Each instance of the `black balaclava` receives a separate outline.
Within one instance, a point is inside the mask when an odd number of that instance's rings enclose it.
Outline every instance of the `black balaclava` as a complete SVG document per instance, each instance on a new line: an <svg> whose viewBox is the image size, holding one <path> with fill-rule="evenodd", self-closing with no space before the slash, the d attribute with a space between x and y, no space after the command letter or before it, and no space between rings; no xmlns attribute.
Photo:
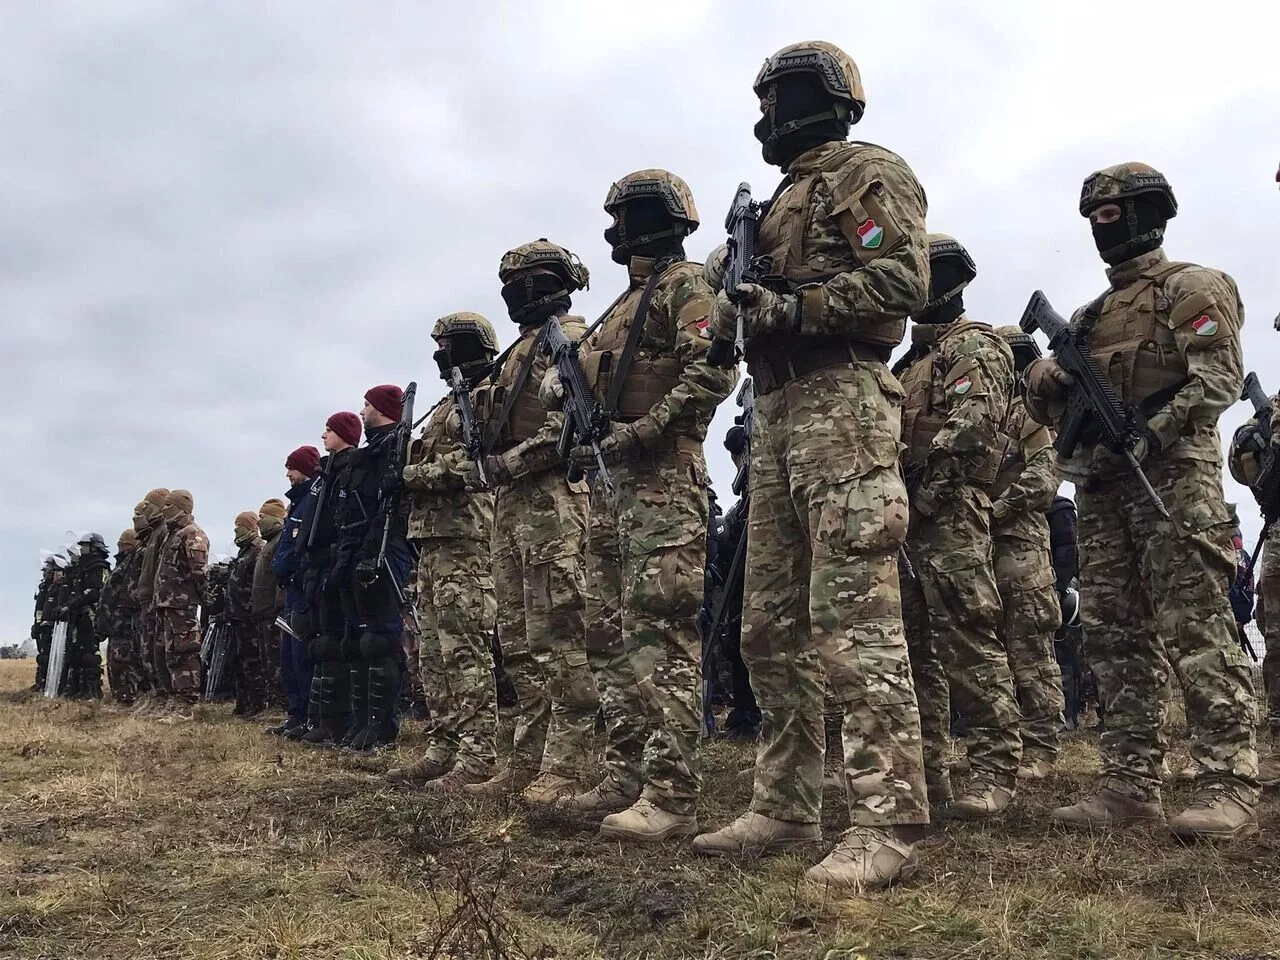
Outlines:
<svg viewBox="0 0 1280 960"><path fill-rule="evenodd" d="M1107 224L1089 221L1096 245L1102 259L1110 265L1114 266L1158 248L1162 245L1167 218L1160 206L1145 196L1124 198L1119 203L1123 214L1115 221Z"/></svg>
<svg viewBox="0 0 1280 960"><path fill-rule="evenodd" d="M477 336L470 333L461 332L452 334L442 335L439 340L440 347L433 355L442 375L447 378L452 368L456 366L468 377L486 367L492 360L494 355L491 349Z"/></svg>
<svg viewBox="0 0 1280 960"><path fill-rule="evenodd" d="M673 256L684 257L683 238L688 231L688 225L672 217L665 204L659 198L644 197L626 201L616 209L614 222L604 231L604 238L612 247L611 257L617 264L626 265L632 257L645 257L657 260Z"/></svg>
<svg viewBox="0 0 1280 960"><path fill-rule="evenodd" d="M941 257L930 262L931 277L930 288L931 298L917 316L913 314L913 320L917 323L934 324L944 324L952 322L964 313L964 307L962 291L955 293L950 299L940 300L949 292L971 279L971 275L962 262L954 257Z"/></svg>
<svg viewBox="0 0 1280 960"><path fill-rule="evenodd" d="M754 127L755 136L762 144L762 156L766 162L784 169L798 156L813 148L829 142L847 140L850 128L847 111L837 111L836 102L815 75L801 72L784 74L771 84L765 100L773 100ZM825 113L830 115L786 131L786 125ZM844 118L835 117L835 112L844 112Z"/></svg>
<svg viewBox="0 0 1280 960"><path fill-rule="evenodd" d="M571 306L570 292L564 280L553 272L527 274L512 280L502 286L501 293L511 319L522 327L541 324L553 314L566 312Z"/></svg>

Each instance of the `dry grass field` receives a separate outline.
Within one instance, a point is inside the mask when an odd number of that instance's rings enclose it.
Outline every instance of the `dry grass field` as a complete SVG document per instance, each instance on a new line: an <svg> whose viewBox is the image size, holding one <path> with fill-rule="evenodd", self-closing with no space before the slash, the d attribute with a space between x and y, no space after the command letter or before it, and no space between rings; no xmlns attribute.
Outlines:
<svg viewBox="0 0 1280 960"><path fill-rule="evenodd" d="M831 899L813 894L799 881L805 862L791 858L737 864L696 858L679 842L644 850L599 843L587 823L529 812L517 802L485 804L387 790L380 775L393 758L367 759L288 746L230 717L228 705L207 706L194 724L170 725L134 720L113 708L26 697L33 663L0 661L0 956L31 958L196 958L200 960L434 958L767 958L847 960L857 957L944 958L1280 957L1280 822L1274 797L1268 799L1260 836L1228 846L1181 846L1160 830L1094 836L1066 834L1048 825L1044 811L1088 787L1097 752L1087 736L1070 743L1062 773L1021 793L1011 814L996 826L944 825L923 846L921 871L911 885L866 898ZM749 747L717 744L709 750L703 823L720 826L743 809L751 785L737 773L751 761ZM845 824L844 804L830 791L826 828L833 837ZM409 723L404 744L411 751L420 725ZM1186 800L1186 787L1169 791L1170 805Z"/></svg>

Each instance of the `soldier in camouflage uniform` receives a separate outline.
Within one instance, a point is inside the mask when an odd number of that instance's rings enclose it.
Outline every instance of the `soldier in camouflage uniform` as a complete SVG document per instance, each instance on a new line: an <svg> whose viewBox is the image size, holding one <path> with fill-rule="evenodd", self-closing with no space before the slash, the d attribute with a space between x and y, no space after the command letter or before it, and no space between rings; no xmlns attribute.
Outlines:
<svg viewBox="0 0 1280 960"><path fill-rule="evenodd" d="M134 632L136 608L130 595L130 588L136 576L137 534L131 526L120 534L114 568L105 583L99 598L96 618L102 633L107 638L107 677L113 699L120 705L132 704L137 696L140 677L140 664L135 655L135 637Z"/></svg>
<svg viewBox="0 0 1280 960"><path fill-rule="evenodd" d="M163 516L164 507L170 491L165 488L155 488L147 493L140 505L142 518L146 526L146 533L140 537L141 564L134 596L139 608L138 621L138 646L151 695L141 699L132 716L159 716L169 711L172 689L169 674L164 662L162 637L160 629L162 617L155 603L155 585L158 562L169 534L169 527Z"/></svg>
<svg viewBox="0 0 1280 960"><path fill-rule="evenodd" d="M495 520L492 559L499 639L507 674L517 690L515 741L509 763L490 780L462 788L472 795L494 795L521 788L527 801L550 802L562 792L565 781L580 782L585 775L598 700L588 664L583 631L584 580L583 553L589 505L586 483L569 485L557 447L564 416L544 409L538 392L550 360L543 348L545 324L554 315L570 339L581 338L586 328L581 318L568 315L573 292L586 288L590 274L574 254L542 238L515 248L503 256L498 273L510 318L520 326L520 337L492 378L493 397L482 404L487 420L484 467L494 491ZM462 465L471 486L479 485L473 467Z"/></svg>
<svg viewBox="0 0 1280 960"><path fill-rule="evenodd" d="M908 525L907 495L897 463L904 391L885 363L904 334L906 318L927 300L929 285L924 193L905 161L879 146L846 142L850 124L861 117L866 97L854 61L829 42L807 42L785 48L767 60L755 83L763 115L756 127L766 161L784 168L788 177L760 221L757 249L767 278L720 294L713 322L718 340L732 341L737 309L729 295L742 302L747 361L757 394L751 461L751 501L742 649L764 719L751 810L729 827L694 839L702 853L762 853L820 841L824 679L844 706L844 777L852 826L825 860L806 874L814 883L856 887L878 887L905 877L914 867L914 843L929 818L921 753L919 718L901 618L897 558Z"/></svg>
<svg viewBox="0 0 1280 960"><path fill-rule="evenodd" d="M65 664L67 680L64 692L66 696L79 699L97 699L102 697L102 668L98 625L96 621L96 612L102 589L110 572L108 553L103 538L96 532L81 537L78 546L79 553L69 572L70 586L66 617L68 624Z"/></svg>
<svg viewBox="0 0 1280 960"><path fill-rule="evenodd" d="M903 567L903 612L920 710L926 774L932 803L948 805L947 814L964 819L983 819L1001 812L1013 798L1021 753L1018 712L1008 656L997 634L1003 612L995 574L989 497L1008 442L1005 426L1013 380L1012 351L989 326L965 316L962 290L977 274L972 260L957 240L934 233L929 238L931 298L914 317L911 348L895 367L907 396L903 414L904 468L911 492L912 519ZM950 775L944 759L949 718L949 695L968 724L972 777L963 796L953 802Z"/></svg>
<svg viewBox="0 0 1280 960"><path fill-rule="evenodd" d="M252 595L254 574L263 543L259 530L259 515L253 511L244 511L236 516L234 523L234 541L238 551L231 563L226 590L226 615L232 629L232 645L228 660L235 696L234 716L254 717L265 708L264 665L260 659L252 608Z"/></svg>
<svg viewBox="0 0 1280 960"><path fill-rule="evenodd" d="M430 413L402 474L410 496L409 537L418 545L417 596L420 671L430 713L426 750L417 762L387 772L391 781L441 792L455 792L465 785L489 781L495 761L496 699L490 664L490 642L496 618L493 578L490 568L490 541L493 530L493 493L466 487L462 471L470 458L461 442L459 419L447 395ZM438 346L436 358L446 381L455 366L472 385L483 379L498 350L496 334L486 317L463 311L440 318L431 332ZM484 388L473 396L472 408L481 417L481 400L489 395Z"/></svg>
<svg viewBox="0 0 1280 960"><path fill-rule="evenodd" d="M995 573L1004 611L999 633L1007 651L1021 713L1022 762L1017 775L1024 779L1044 779L1052 771L1057 758L1065 704L1060 670L1054 655L1054 635L1063 622L1051 557L1047 514L1061 482L1056 472L1052 430L1028 417L1020 387L1014 390L1005 430L1009 443L991 496ZM1011 347L1018 376L1041 354L1033 338L1014 325L995 330Z"/></svg>
<svg viewBox="0 0 1280 960"><path fill-rule="evenodd" d="M588 544L588 650L605 714L608 742L605 780L591 790L565 797L566 806L604 816L600 833L605 838L644 841L697 833L696 806L700 790L699 740L701 727L698 610L701 603L707 519L707 475L702 445L717 405L732 391L737 371L713 368L705 362L715 298L698 265L685 260L683 241L700 223L687 183L665 170L649 169L628 174L611 186L603 207L614 220L604 233L615 262L627 266L630 282L582 347L584 371L613 426L601 447L617 492L611 500L598 484L593 496ZM584 470L595 465L594 451L584 446L571 454ZM559 381L552 375L547 381L553 392Z"/></svg>
<svg viewBox="0 0 1280 960"><path fill-rule="evenodd" d="M283 687L278 671L272 667L280 663L281 645L280 632L274 623L285 605L272 565L272 560L280 540L287 511L286 503L278 498L271 498L263 503L258 513L258 530L263 542L256 559L253 572L251 598L251 614L258 659L262 666L260 675L263 686L263 707L272 704Z"/></svg>
<svg viewBox="0 0 1280 960"><path fill-rule="evenodd" d="M1256 616L1265 644L1262 673L1266 705L1266 721L1270 741L1269 750L1259 758L1259 783L1268 788L1280 784L1280 524L1273 524L1267 533L1259 565L1256 590L1257 604ZM1264 433L1257 430L1257 418L1253 417L1236 431L1230 449L1229 466L1234 479L1243 485L1252 487L1256 482L1261 468L1260 457L1267 450ZM1271 399L1270 423L1272 443L1280 446L1280 394Z"/></svg>
<svg viewBox="0 0 1280 960"><path fill-rule="evenodd" d="M165 652L165 665L171 686L173 704L163 721L185 721L194 719L193 709L199 698L201 674L198 610L208 559L209 539L193 519L193 498L189 491L179 489L170 491L165 500L163 515L169 532L157 565L155 581L155 603L161 618L160 636Z"/></svg>
<svg viewBox="0 0 1280 960"><path fill-rule="evenodd" d="M1199 772L1191 805L1169 824L1180 837L1233 837L1255 832L1258 791L1251 676L1239 647L1228 591L1235 569L1230 517L1223 495L1219 415L1239 397L1243 378L1240 338L1243 310L1235 282L1221 271L1168 260L1161 248L1166 221L1176 214L1176 202L1165 177L1143 163L1125 163L1096 172L1084 181L1079 212L1089 218L1098 252L1109 265L1107 292L1074 314L1072 326L1089 332L1090 352L1120 398L1145 416L1144 432L1133 453L1172 517L1163 519L1126 462L1101 444L1083 447L1070 460L1059 458L1059 470L1077 485L1084 626L1106 720L1101 745L1103 783L1095 796L1053 812L1054 820L1077 827L1162 821L1160 770L1166 748L1162 724L1162 641L1186 696L1188 712L1203 717L1202 731L1190 744ZM1047 357L1027 368L1027 407L1035 420L1052 426L1061 418L1070 377Z"/></svg>

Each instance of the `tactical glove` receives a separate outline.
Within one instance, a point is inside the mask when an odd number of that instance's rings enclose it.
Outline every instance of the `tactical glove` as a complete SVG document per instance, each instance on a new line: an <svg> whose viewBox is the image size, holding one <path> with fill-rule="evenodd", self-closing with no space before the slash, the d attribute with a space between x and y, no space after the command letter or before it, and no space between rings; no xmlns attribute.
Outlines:
<svg viewBox="0 0 1280 960"><path fill-rule="evenodd" d="M1010 515L1011 510L1007 502L1002 500L998 500L992 504L992 517L994 521L999 522L1004 521Z"/></svg>
<svg viewBox="0 0 1280 960"><path fill-rule="evenodd" d="M484 464L486 474L494 484L499 485L509 484L519 476L523 474L518 456L511 456L511 450L506 453L485 457Z"/></svg>
<svg viewBox="0 0 1280 960"><path fill-rule="evenodd" d="M756 336L772 332L795 332L799 325L799 299L792 294L778 294L763 286L751 283L739 284L737 291L743 312L745 333L749 336ZM736 318L738 306L730 301L727 293L723 290L717 295L716 306L712 319L715 338L731 340L736 337Z"/></svg>
<svg viewBox="0 0 1280 960"><path fill-rule="evenodd" d="M650 417L645 417L631 424L615 424L610 434L600 443L602 458L608 467L633 458L651 450L662 433ZM570 459L579 466L585 469L597 467L593 447L580 445L571 450Z"/></svg>
<svg viewBox="0 0 1280 960"><path fill-rule="evenodd" d="M719 294L723 287L724 276L728 255L728 244L722 243L711 251L704 264L703 275L705 281L714 293Z"/></svg>
<svg viewBox="0 0 1280 960"><path fill-rule="evenodd" d="M1067 389L1075 383L1074 378L1060 367L1055 359L1048 357L1036 360L1027 369L1025 375L1028 394L1034 400L1039 400L1045 405L1050 416L1056 420L1064 414Z"/></svg>
<svg viewBox="0 0 1280 960"><path fill-rule="evenodd" d="M564 390L557 368L553 366L548 368L539 387L539 400L547 410L560 410L563 404Z"/></svg>
<svg viewBox="0 0 1280 960"><path fill-rule="evenodd" d="M1162 447L1162 443L1159 437L1150 428L1146 428L1133 449L1133 455L1136 461L1140 464L1153 454L1158 454Z"/></svg>

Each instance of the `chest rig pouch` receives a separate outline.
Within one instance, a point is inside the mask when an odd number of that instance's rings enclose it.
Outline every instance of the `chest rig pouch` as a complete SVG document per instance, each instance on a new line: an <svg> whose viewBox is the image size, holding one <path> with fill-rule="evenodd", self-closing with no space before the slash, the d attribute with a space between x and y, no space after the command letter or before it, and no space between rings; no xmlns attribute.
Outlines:
<svg viewBox="0 0 1280 960"><path fill-rule="evenodd" d="M642 418L680 382L681 366L676 356L664 355L666 345L653 336L645 337L650 308L666 271L678 260L657 261L643 287L639 288L635 310L614 310L636 293L636 289L629 290L610 308L588 355L583 360L584 373L612 420L628 423Z"/></svg>
<svg viewBox="0 0 1280 960"><path fill-rule="evenodd" d="M764 284L777 292L796 293L802 285L825 283L839 275L861 268L896 248L905 238L882 204L883 184L864 170L869 161L893 158L888 152L872 144L853 142L835 146L815 167L783 180L761 218L757 246L757 264ZM891 349L900 343L906 331L906 317L891 320L858 318L848 337L854 342Z"/></svg>
<svg viewBox="0 0 1280 960"><path fill-rule="evenodd" d="M1088 337L1090 352L1101 370L1106 372L1117 394L1123 402L1149 415L1165 403L1188 381L1188 371L1168 321L1171 308L1164 286L1169 278L1190 266L1184 263L1164 262L1145 270L1130 284L1089 305L1080 320L1078 329Z"/></svg>
<svg viewBox="0 0 1280 960"><path fill-rule="evenodd" d="M545 422L547 411L538 399L538 384L528 385L530 374L545 337L545 325L535 335L526 337L511 349L499 373L491 394L487 394L483 402L486 415L500 404L500 411L495 419L484 448L486 455L491 452L501 453L536 435ZM475 416L481 417L478 409Z"/></svg>

